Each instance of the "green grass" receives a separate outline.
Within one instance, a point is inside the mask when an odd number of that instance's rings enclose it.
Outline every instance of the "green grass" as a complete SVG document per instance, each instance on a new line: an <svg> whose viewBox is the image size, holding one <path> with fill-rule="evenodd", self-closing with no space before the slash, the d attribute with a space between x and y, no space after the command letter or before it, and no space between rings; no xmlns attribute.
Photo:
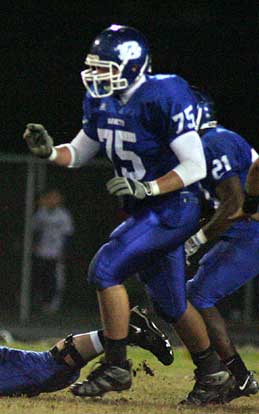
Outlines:
<svg viewBox="0 0 259 414"><path fill-rule="evenodd" d="M45 394L32 398L1 398L0 403L0 414L7 414L105 414L171 414L178 413L183 414L187 413L226 414L231 413L254 414L259 413L259 395L247 398L241 398L223 406L216 405L202 408L177 408L177 403L182 400L193 387L193 365L184 348L176 348L175 353L175 361L172 366L164 367L154 357L142 350L135 348L129 348L129 356L133 361L133 367L137 372L131 390L120 393L110 393L101 398L87 399L75 398L68 389L50 394ZM259 372L259 365L258 350L246 347L239 350L249 368ZM13 347L37 350L46 350L53 342L36 343L32 346L15 343ZM145 359L148 365L154 372L154 376L147 375L141 367ZM92 362L82 370L81 378L83 379L95 362Z"/></svg>

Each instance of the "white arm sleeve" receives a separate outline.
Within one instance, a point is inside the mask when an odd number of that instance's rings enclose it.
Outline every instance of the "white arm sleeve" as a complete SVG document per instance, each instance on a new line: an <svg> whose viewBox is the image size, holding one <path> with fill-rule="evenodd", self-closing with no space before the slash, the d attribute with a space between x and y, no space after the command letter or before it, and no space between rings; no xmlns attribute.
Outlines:
<svg viewBox="0 0 259 414"><path fill-rule="evenodd" d="M180 136L171 143L170 147L177 157L180 163L173 169L179 176L183 182L185 187L202 179L206 177L207 170L206 167L206 161L200 137L196 131L190 131Z"/></svg>
<svg viewBox="0 0 259 414"><path fill-rule="evenodd" d="M55 147L57 148L66 146L69 150L71 154L71 161L68 167L71 168L78 168L84 165L89 161L96 155L100 148L100 143L95 141L89 137L84 133L83 129L81 129L73 140L69 144L65 144Z"/></svg>

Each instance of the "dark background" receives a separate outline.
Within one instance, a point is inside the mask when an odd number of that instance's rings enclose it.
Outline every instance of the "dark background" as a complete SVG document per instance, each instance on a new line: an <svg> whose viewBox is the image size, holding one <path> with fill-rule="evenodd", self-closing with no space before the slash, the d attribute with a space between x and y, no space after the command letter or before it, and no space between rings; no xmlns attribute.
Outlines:
<svg viewBox="0 0 259 414"><path fill-rule="evenodd" d="M241 133L259 149L258 138L258 109L259 65L258 58L259 50L258 7L250 1L161 1L115 1L111 2L97 1L41 1L10 1L1 10L1 109L0 152L26 152L27 150L21 139L21 135L27 122L42 122L55 138L55 144L69 141L80 128L81 116L81 104L84 88L81 82L80 72L84 67L84 59L91 42L99 32L113 23L131 25L144 32L150 42L153 54L153 71L159 73L176 73L181 75L193 84L208 87L218 106L219 119L225 126Z"/></svg>

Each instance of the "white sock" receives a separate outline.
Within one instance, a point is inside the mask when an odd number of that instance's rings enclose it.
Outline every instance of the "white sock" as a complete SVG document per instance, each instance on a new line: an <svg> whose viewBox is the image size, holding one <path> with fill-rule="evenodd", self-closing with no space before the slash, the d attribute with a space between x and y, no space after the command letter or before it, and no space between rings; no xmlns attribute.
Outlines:
<svg viewBox="0 0 259 414"><path fill-rule="evenodd" d="M95 350L98 354L102 353L104 349L102 344L100 340L98 335L98 331L91 331L90 333L89 331L90 338L92 343Z"/></svg>

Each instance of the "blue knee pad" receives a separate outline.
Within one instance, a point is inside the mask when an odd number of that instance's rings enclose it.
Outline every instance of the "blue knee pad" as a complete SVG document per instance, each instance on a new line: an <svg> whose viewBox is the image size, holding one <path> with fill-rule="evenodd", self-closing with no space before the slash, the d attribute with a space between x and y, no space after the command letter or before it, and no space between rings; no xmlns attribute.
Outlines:
<svg viewBox="0 0 259 414"><path fill-rule="evenodd" d="M117 285L122 282L120 278L115 277L115 273L113 270L112 261L114 244L115 245L117 240L113 240L105 244L100 248L91 261L88 270L88 282L93 285L98 289L103 289Z"/></svg>
<svg viewBox="0 0 259 414"><path fill-rule="evenodd" d="M177 322L185 312L187 307L185 281L185 259L183 246L179 246L178 248L166 255L161 256L148 268L139 275L141 281L145 283L145 288L148 295L151 299L157 312L166 322L173 323Z"/></svg>
<svg viewBox="0 0 259 414"><path fill-rule="evenodd" d="M155 311L158 316L166 322L170 324L172 323L173 324L178 322L178 321L184 313L186 311L187 305L181 309L178 309L178 312L170 313L169 315L168 311L163 309L157 302L153 301L152 301L154 308Z"/></svg>

